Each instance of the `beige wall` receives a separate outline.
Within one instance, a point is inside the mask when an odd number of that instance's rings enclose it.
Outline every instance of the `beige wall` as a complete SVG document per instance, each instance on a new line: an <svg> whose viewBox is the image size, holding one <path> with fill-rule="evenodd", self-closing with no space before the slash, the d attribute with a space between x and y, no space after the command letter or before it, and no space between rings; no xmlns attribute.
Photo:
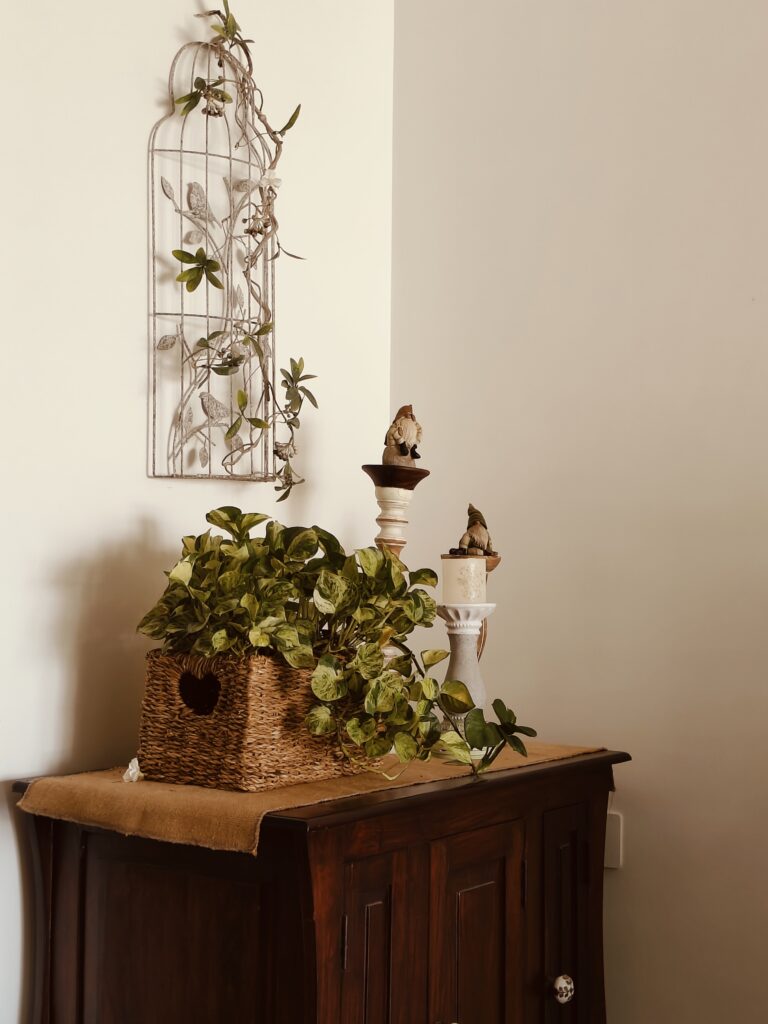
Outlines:
<svg viewBox="0 0 768 1024"><path fill-rule="evenodd" d="M190 0L136 0L130 5L38 0L5 12L16 34L3 59L3 241L1 252L3 367L2 615L3 701L0 716L0 779L119 763L135 752L143 654L149 644L133 632L137 620L163 588L162 570L173 561L182 534L204 529L204 511L227 503L278 514L285 523L319 522L335 530L352 546L371 539L371 486L358 468L378 446L388 414L391 196L392 0L287 0L233 5L247 35L259 38L257 69L269 110L285 120L301 99L303 115L285 143L280 211L283 242L307 262L279 261L277 317L282 355L304 355L317 380L321 412L303 417L300 458L310 482L276 508L271 485L146 479L146 146L151 125L165 107L166 72L178 44L203 30ZM20 1005L23 945L33 918L22 918L19 852L5 799L0 808L0 1023L30 1022Z"/></svg>
<svg viewBox="0 0 768 1024"><path fill-rule="evenodd" d="M615 805L626 814L625 867L606 877L607 974L610 1024L712 1024L723 1019L754 1023L765 1016L764 961L768 938L768 754L768 627L768 341L768 8L762 0L607 2L600 0L401 0L396 5L393 333L393 406L412 401L425 427L424 463L434 474L416 493L410 564L432 563L459 535L468 498L485 510L504 561L491 585L497 604L486 662L486 683L552 740L600 743L632 751L635 761L618 769Z"/></svg>

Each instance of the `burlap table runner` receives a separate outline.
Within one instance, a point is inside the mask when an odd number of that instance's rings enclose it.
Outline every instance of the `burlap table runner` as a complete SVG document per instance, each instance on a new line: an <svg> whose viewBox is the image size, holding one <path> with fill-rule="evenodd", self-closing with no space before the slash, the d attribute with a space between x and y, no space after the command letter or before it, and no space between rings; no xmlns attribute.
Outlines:
<svg viewBox="0 0 768 1024"><path fill-rule="evenodd" d="M256 853L262 820L266 814L383 790L406 787L469 776L467 768L432 761L412 763L398 779L392 781L375 772L295 785L256 793L244 793L147 781L124 783L122 768L66 776L41 778L32 782L19 802L19 808L29 813L156 840L204 847L216 850ZM529 741L527 759L507 748L490 768L493 772L569 758L605 748L565 746ZM397 761L388 763L390 770L398 770Z"/></svg>

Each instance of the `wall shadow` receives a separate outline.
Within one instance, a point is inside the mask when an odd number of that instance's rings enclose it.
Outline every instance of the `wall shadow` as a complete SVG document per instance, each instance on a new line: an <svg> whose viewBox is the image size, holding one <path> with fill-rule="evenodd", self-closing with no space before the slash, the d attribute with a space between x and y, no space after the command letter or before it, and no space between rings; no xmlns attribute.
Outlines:
<svg viewBox="0 0 768 1024"><path fill-rule="evenodd" d="M58 566L50 582L57 593L58 620L53 624L52 639L66 676L60 722L62 755L46 767L49 775L124 765L137 752L140 709L144 682L144 657L154 643L136 634L136 623L161 594L166 582L163 573L178 558L178 546L163 546L158 540L154 524L141 520L132 534L73 561ZM29 840L9 782L0 782L17 843L23 908L20 1024L28 1024L32 1018L34 969L33 956L35 921Z"/></svg>

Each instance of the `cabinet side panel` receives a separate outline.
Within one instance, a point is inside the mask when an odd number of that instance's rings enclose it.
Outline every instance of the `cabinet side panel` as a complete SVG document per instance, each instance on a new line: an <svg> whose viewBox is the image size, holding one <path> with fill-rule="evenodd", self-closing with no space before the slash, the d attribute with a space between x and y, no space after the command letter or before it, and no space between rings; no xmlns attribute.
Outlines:
<svg viewBox="0 0 768 1024"><path fill-rule="evenodd" d="M267 1020L268 983L262 969L261 880L254 859L244 862L241 855L194 850L98 834L87 836L87 881L84 904L84 950L83 1024L125 1024L128 1020L150 1024L180 1020L192 1022L235 1020L255 1023Z"/></svg>

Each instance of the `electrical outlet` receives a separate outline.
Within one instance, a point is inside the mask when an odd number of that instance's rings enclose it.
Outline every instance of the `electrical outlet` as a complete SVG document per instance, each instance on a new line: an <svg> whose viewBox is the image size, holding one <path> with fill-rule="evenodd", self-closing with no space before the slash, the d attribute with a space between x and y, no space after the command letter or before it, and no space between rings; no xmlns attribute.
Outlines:
<svg viewBox="0 0 768 1024"><path fill-rule="evenodd" d="M607 817L604 864L605 869L617 869L622 866L623 856L623 815L619 812L609 811Z"/></svg>

